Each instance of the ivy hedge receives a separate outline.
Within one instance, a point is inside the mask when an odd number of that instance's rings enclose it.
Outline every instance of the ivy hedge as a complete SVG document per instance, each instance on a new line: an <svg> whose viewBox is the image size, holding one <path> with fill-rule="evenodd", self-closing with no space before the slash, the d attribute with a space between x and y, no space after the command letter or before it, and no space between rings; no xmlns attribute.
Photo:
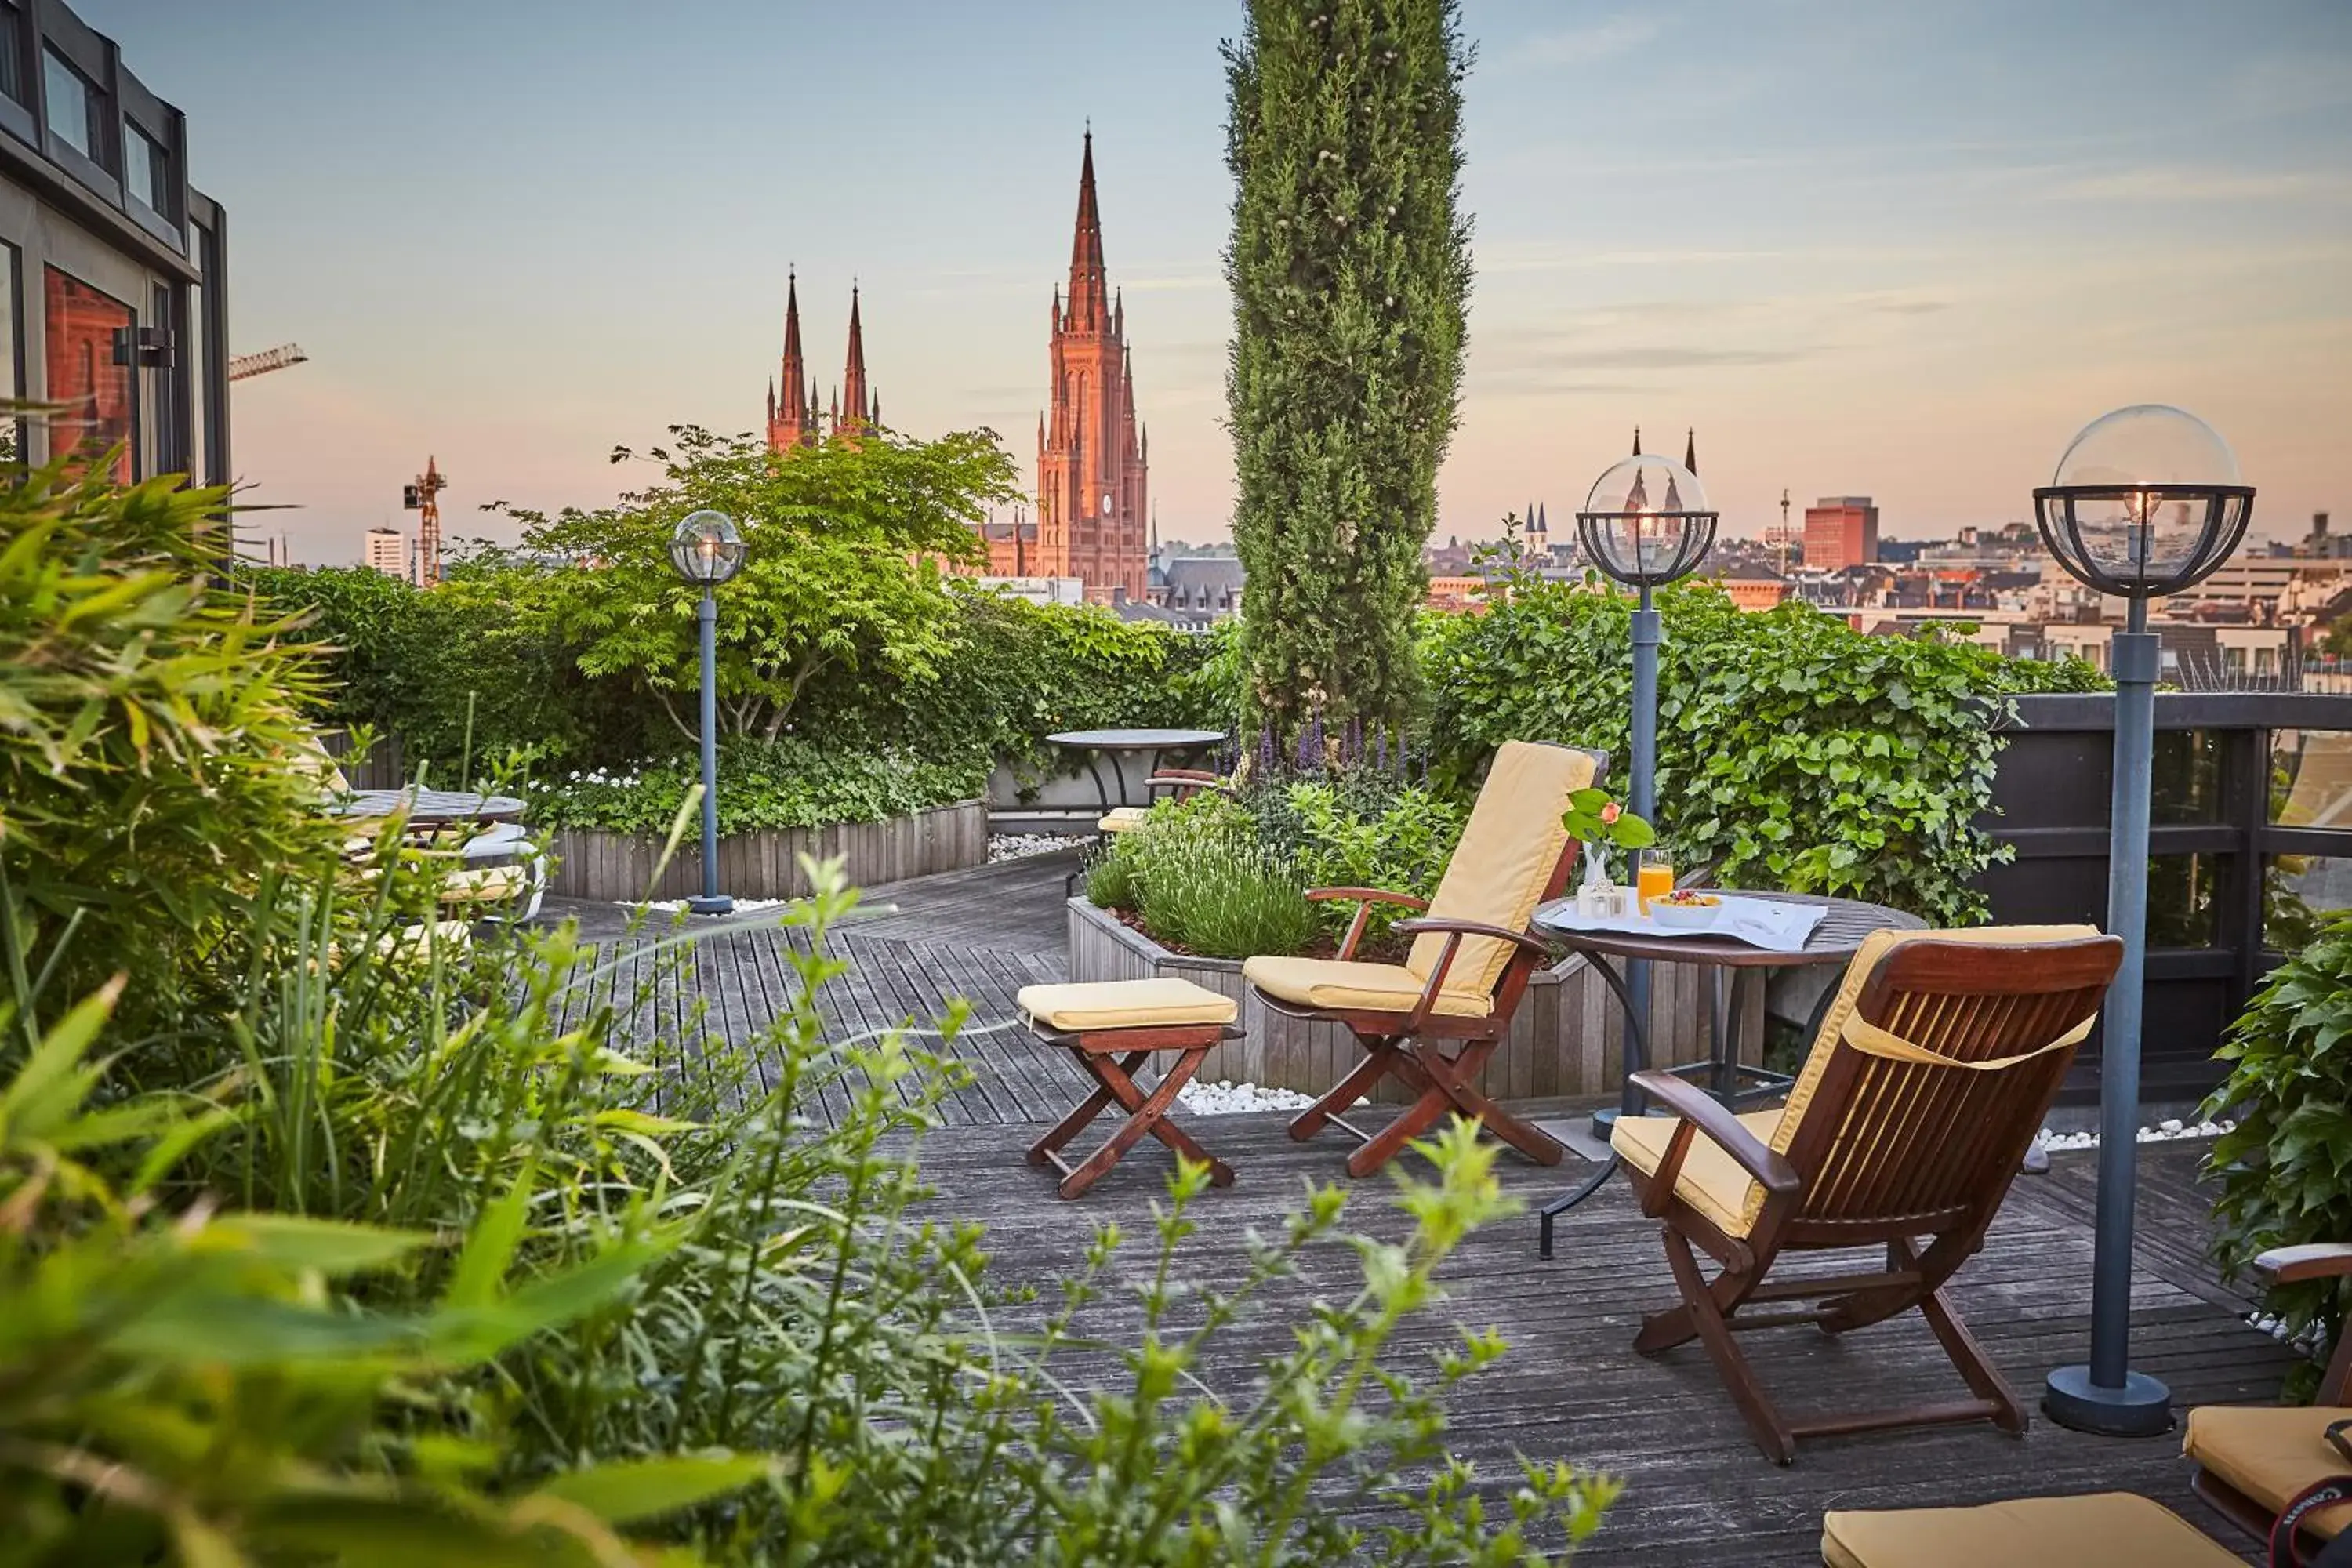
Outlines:
<svg viewBox="0 0 2352 1568"><path fill-rule="evenodd" d="M1988 807L2009 698L2032 691L2096 689L2105 679L2087 663L2021 661L1950 639L1861 635L1839 618L1797 602L1763 614L1739 611L1720 591L1705 585L1669 589L1657 596L1667 634L1661 662L1656 817L1663 840L1688 863L1711 863L1724 883L1864 898L1951 924L1982 919L1985 901L1971 881L2001 853L1975 822ZM1628 747L1630 598L1527 579L1484 615L1428 616L1422 647L1433 703L1428 730L1434 777L1445 787L1466 788L1502 740L1524 737L1598 747L1622 760Z"/></svg>

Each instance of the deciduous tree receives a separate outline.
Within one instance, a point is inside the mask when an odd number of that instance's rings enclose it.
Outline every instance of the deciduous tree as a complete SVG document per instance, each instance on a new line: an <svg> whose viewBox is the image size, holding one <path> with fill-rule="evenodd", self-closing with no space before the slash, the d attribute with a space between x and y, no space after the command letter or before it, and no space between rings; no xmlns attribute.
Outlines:
<svg viewBox="0 0 2352 1568"><path fill-rule="evenodd" d="M690 696L699 678L696 617L700 594L674 573L667 549L676 524L691 510L711 507L734 518L747 543L741 572L718 589L719 711L728 732L773 739L783 731L801 695L820 675L843 667L881 676L924 678L955 646L956 608L939 584L940 563L980 560L975 523L992 502L1016 499L1015 468L992 433L982 429L920 442L877 430L778 456L751 436L719 437L695 426L673 426L671 443L644 455L662 468L662 480L595 510L571 508L554 515L492 504L523 524L523 547L562 562L532 588L552 629L579 647L583 674L638 681L666 707L683 732L693 734ZM615 463L639 457L616 447Z"/></svg>

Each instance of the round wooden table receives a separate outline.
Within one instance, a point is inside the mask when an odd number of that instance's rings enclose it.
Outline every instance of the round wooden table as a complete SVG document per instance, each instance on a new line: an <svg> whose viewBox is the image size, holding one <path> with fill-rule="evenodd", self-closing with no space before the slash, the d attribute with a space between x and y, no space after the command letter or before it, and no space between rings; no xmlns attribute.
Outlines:
<svg viewBox="0 0 2352 1568"><path fill-rule="evenodd" d="M1771 970L1847 963L1873 931L1925 929L1926 921L1902 911L1865 901L1817 895L1727 889L1705 889L1744 899L1820 907L1826 910L1801 950L1772 951L1728 936L1557 929L1546 921L1548 911L1574 910L1574 900L1567 898L1538 908L1531 922L1544 937L1570 952L1583 953L1616 996L1627 1023L1623 1091L1619 1114L1639 1114L1639 1090L1630 1080L1647 1063L1646 1021L1637 1017L1623 979L1608 960L1698 964L1713 970L1711 1059L1667 1068L1680 1078L1711 1077L1708 1091L1731 1110L1787 1093L1793 1078L1741 1062L1734 1026L1746 988L1759 984ZM1553 1219L1601 1186L1619 1163L1613 1152L1595 1174L1568 1194L1541 1208L1540 1256L1550 1258ZM1807 1029L1809 1046L1835 992L1824 989ZM1595 1131L1604 1133L1614 1114L1595 1113Z"/></svg>
<svg viewBox="0 0 2352 1568"><path fill-rule="evenodd" d="M1053 733L1045 738L1050 745L1085 753L1087 766L1096 784L1102 809L1106 814L1117 805L1150 805L1149 799L1131 799L1126 773L1117 759L1122 755L1139 754L1149 758L1143 769L1146 780L1157 766L1157 757L1162 752L1192 751L1219 744L1226 739L1226 731L1192 729L1113 728ZM1112 758L1112 771L1121 784L1115 800L1099 767L1105 757Z"/></svg>

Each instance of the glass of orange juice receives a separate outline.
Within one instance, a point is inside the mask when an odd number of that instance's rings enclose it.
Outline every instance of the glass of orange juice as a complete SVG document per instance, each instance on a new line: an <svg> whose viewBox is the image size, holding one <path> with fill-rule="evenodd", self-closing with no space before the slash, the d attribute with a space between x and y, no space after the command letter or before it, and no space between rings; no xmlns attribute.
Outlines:
<svg viewBox="0 0 2352 1568"><path fill-rule="evenodd" d="M1660 846L1639 850L1637 861L1636 896L1639 913L1646 917L1650 912L1651 900L1674 891L1675 875L1669 852Z"/></svg>

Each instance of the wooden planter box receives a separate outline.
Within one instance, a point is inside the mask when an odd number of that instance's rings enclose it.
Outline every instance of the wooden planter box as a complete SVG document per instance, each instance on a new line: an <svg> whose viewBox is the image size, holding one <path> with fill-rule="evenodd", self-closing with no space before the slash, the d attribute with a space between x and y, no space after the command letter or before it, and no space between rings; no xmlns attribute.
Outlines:
<svg viewBox="0 0 2352 1568"><path fill-rule="evenodd" d="M722 837L719 846L719 884L723 892L743 900L802 897L812 890L798 860L804 854L818 861L841 857L850 883L865 888L980 865L986 860L988 830L985 805L973 799L878 822L834 825L814 829L761 830ZM556 861L548 889L553 895L604 901L680 899L701 891L702 871L698 836L688 837L655 881L665 839L659 836L562 829L551 836L549 847Z"/></svg>
<svg viewBox="0 0 2352 1568"><path fill-rule="evenodd" d="M1069 978L1080 982L1170 976L1184 978L1237 999L1246 1037L1213 1051L1199 1076L1317 1093L1328 1089L1361 1058L1349 1031L1335 1024L1295 1018L1266 1006L1242 983L1240 962L1176 954L1079 896L1068 903ZM1534 975L1517 1010L1508 1036L1476 1080L1485 1093L1502 1100L1614 1095L1622 1082L1623 1020L1613 994L1580 956ZM1709 982L1696 965L1658 963L1652 968L1652 1065L1677 1065L1709 1055ZM1740 1022L1740 1038L1757 1039L1762 1020L1752 1004L1751 1016ZM1380 1099L1405 1098L1391 1084Z"/></svg>

